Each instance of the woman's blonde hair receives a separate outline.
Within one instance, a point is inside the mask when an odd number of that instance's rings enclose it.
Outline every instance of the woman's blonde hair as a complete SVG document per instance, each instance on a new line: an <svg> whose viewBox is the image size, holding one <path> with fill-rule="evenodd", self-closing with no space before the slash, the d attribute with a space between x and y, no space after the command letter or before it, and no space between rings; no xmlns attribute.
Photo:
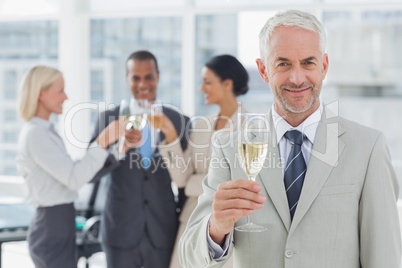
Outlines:
<svg viewBox="0 0 402 268"><path fill-rule="evenodd" d="M54 68L46 66L35 66L27 72L24 76L22 80L19 88L18 101L18 112L20 116L23 120L28 121L34 116L37 110L38 104L38 100L41 90L46 90L58 79L62 77L62 73L58 70Z"/></svg>

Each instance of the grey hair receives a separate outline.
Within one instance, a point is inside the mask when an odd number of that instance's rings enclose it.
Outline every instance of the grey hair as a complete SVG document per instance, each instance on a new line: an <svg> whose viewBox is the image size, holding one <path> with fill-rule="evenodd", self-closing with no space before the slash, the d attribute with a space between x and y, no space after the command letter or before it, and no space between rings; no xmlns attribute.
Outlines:
<svg viewBox="0 0 402 268"><path fill-rule="evenodd" d="M319 38L321 52L324 56L326 45L326 35L322 24L318 21L316 17L306 12L301 11L297 10L287 10L289 11L279 12L272 17L268 19L268 20L261 30L259 36L259 42L260 54L261 60L265 63L268 57L269 53L269 41L272 34L276 27L281 26L299 27L300 28L315 32Z"/></svg>

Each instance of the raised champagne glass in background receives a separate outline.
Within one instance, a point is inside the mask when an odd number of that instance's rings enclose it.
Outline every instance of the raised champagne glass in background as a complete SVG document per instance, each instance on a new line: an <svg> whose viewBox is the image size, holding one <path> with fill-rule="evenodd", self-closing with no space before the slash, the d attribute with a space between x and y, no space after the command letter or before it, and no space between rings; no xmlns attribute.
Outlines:
<svg viewBox="0 0 402 268"><path fill-rule="evenodd" d="M134 98L130 99L134 102L130 103L130 109L132 112L128 119L130 123L126 126L140 131L145 127L147 118L150 112L149 107L148 100L144 99L132 99Z"/></svg>
<svg viewBox="0 0 402 268"><path fill-rule="evenodd" d="M130 104L129 104L131 100L129 101L125 99L122 99L119 108L119 120L123 121L128 120L128 118L130 115ZM124 146L125 138L123 135L119 140L118 145L118 153L120 154L124 154L123 150ZM126 123L126 131L127 129L128 125Z"/></svg>
<svg viewBox="0 0 402 268"><path fill-rule="evenodd" d="M130 100L122 99L119 109L119 119L128 121L125 126L126 130L133 130L131 129L141 130L145 127L148 113L149 115L148 101L144 99L138 99L130 98ZM119 141L118 149L119 153L123 153L125 139L124 135Z"/></svg>
<svg viewBox="0 0 402 268"><path fill-rule="evenodd" d="M249 180L255 181L256 177L262 168L268 153L268 146L269 126L268 119L266 114L244 113L238 113L238 151L240 163L243 169L247 175ZM253 215L247 217L247 223L243 225L235 227L235 230L239 231L254 232L266 231L266 228L253 223Z"/></svg>
<svg viewBox="0 0 402 268"><path fill-rule="evenodd" d="M152 126L159 132L160 132L160 129L163 122L163 108L162 103L152 102L150 102L150 114L148 115L148 119Z"/></svg>

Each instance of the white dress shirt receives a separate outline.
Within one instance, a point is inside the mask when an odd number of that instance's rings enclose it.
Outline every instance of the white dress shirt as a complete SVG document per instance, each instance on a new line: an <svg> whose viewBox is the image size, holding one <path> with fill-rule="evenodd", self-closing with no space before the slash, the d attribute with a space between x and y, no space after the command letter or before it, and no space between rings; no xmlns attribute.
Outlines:
<svg viewBox="0 0 402 268"><path fill-rule="evenodd" d="M284 135L287 131L295 129L303 133L308 139L303 139L302 152L307 167L310 159L310 153L313 146L314 141L319 121L320 121L323 109L322 103L321 102L319 108L298 126L297 127L293 127L280 116L276 111L273 104L272 107L272 121L273 119L278 144L279 152L283 174L284 172L286 162L291 150L291 143ZM214 259L218 259L224 256L228 250L230 238L233 234L233 230L226 236L225 241L223 248L221 247L213 241L209 234L209 229L207 231L207 238L209 243L210 251Z"/></svg>
<svg viewBox="0 0 402 268"><path fill-rule="evenodd" d="M77 161L73 161L67 152L62 139L56 132L52 123L46 120L34 116L30 121L25 124L22 129L19 137L18 152L16 162L19 173L25 180L28 187L28 192L27 201L37 207L44 207L62 204L71 203L78 197L77 190L86 183L90 181L94 176L102 167L109 153L96 143L97 146L92 146L81 160Z"/></svg>
<svg viewBox="0 0 402 268"><path fill-rule="evenodd" d="M302 153L306 163L307 167L310 159L311 150L313 146L314 141L318 124L321 118L323 107L321 103L319 108L297 127L293 127L287 122L275 111L274 107L272 107L272 119L274 123L278 145L280 158L282 162L283 173L284 175L284 168L291 150L291 142L283 135L288 131L293 130L297 130L301 132L307 139L303 139L302 149Z"/></svg>

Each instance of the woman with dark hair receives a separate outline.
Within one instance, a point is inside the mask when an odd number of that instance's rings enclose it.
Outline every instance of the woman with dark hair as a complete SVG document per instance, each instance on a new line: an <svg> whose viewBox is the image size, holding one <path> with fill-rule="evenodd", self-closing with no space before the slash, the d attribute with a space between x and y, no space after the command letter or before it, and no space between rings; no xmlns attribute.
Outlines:
<svg viewBox="0 0 402 268"><path fill-rule="evenodd" d="M214 104L219 106L219 113L205 117L201 117L190 134L188 146L185 152L182 151L179 143L175 146L168 149L160 148L160 151L167 166L171 177L175 177L176 182L181 182L176 186L185 188L185 193L188 198L182 209L179 219L180 223L170 265L170 268L174 268L181 267L179 263L177 249L180 238L186 227L189 218L197 203L198 197L202 192L202 181L208 171L210 154L209 150L211 140L217 131L223 134L228 134L236 130L238 103L236 97L245 94L248 90L248 83L249 77L247 71L239 61L234 57L230 55L221 55L213 58L207 62L202 70L203 83L201 89L204 93L205 105L212 105ZM172 128L169 121L165 120L164 125L161 129L164 133ZM231 267L231 260L224 267Z"/></svg>

